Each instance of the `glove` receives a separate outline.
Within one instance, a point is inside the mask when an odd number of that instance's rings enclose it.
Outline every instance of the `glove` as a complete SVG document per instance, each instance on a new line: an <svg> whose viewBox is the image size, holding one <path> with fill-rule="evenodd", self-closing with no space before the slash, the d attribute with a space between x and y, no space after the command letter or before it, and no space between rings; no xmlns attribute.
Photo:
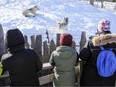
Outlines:
<svg viewBox="0 0 116 87"><path fill-rule="evenodd" d="M0 61L0 77L3 71L2 67L2 63Z"/></svg>

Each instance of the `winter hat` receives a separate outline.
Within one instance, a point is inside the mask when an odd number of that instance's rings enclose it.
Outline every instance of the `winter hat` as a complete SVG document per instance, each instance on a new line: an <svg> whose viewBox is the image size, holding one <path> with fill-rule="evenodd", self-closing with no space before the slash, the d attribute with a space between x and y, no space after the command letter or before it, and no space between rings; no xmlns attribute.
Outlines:
<svg viewBox="0 0 116 87"><path fill-rule="evenodd" d="M98 23L98 32L110 31L110 21L103 19Z"/></svg>
<svg viewBox="0 0 116 87"><path fill-rule="evenodd" d="M60 35L60 46L64 46L63 45L67 46L71 46L72 44L72 39L73 39L72 35L67 33L64 33Z"/></svg>

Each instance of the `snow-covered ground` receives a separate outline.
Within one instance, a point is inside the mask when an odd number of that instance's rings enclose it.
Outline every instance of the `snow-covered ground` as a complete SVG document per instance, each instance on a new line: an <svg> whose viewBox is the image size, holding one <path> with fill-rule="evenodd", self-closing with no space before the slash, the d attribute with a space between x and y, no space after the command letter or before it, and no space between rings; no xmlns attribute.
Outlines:
<svg viewBox="0 0 116 87"><path fill-rule="evenodd" d="M68 29L63 32L68 32L72 34L76 43L78 43L80 39L81 33L82 31L86 31L87 35L87 36L94 35L97 29L98 22L102 19L106 19L110 21L111 21L111 29L112 33L116 33L116 14L115 14L111 11L94 7L89 4L85 2L80 2L77 0L0 0L0 22L3 26L4 32L5 32L9 29L16 28L16 27L20 29L23 33L24 34L29 36L31 35L38 34L42 34L43 36L43 40L46 40L46 35L45 33L47 28L50 36L50 39L55 39L56 37L56 33L62 33L62 31L58 29L58 24L64 17L68 17L69 19ZM32 5L33 5L37 4L40 9L41 13L45 15L36 15L38 16L27 18L29 17L25 17L22 15L22 11Z"/></svg>

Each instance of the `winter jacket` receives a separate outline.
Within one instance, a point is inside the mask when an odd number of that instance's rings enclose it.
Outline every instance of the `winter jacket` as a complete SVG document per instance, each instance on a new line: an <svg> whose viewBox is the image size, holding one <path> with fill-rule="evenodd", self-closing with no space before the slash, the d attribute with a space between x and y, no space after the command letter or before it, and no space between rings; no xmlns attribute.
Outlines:
<svg viewBox="0 0 116 87"><path fill-rule="evenodd" d="M25 49L24 46L24 40L23 36L19 30L17 29L13 29L15 30L9 30L6 35L6 40L5 42L8 48L8 53L7 53L2 56L2 60L1 60L3 65L3 69L8 70L10 77L12 87L13 86L39 86L38 74L36 73L42 69L42 62L41 62L39 57L33 50L29 49Z"/></svg>
<svg viewBox="0 0 116 87"><path fill-rule="evenodd" d="M50 61L49 61L54 67L54 75L53 86L56 87L74 87L75 81L75 65L78 59L78 55L77 53L72 47L68 46L58 46L60 47L56 47L58 48L54 51L53 52L51 55Z"/></svg>
<svg viewBox="0 0 116 87"><path fill-rule="evenodd" d="M115 84L115 80L116 74L115 72L112 76L108 77L101 77L98 73L96 65L97 58L100 52L101 52L100 45L101 45L106 49L114 48L113 49L113 51L116 55L116 34L107 34L105 35L99 36L95 36L91 39L90 40L81 51L80 53L80 57L84 62L85 60L85 63L83 67L82 73L80 81L80 85L83 86L114 86Z"/></svg>

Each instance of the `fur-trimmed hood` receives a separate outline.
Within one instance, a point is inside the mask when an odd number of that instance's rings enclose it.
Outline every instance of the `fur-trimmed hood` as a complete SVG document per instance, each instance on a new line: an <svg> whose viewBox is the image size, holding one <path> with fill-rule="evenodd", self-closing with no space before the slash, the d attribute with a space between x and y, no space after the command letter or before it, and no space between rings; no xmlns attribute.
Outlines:
<svg viewBox="0 0 116 87"><path fill-rule="evenodd" d="M111 44L112 43L116 43L116 34L108 34L101 36L97 36L93 37L92 42L94 46L98 46L103 45L110 43Z"/></svg>

